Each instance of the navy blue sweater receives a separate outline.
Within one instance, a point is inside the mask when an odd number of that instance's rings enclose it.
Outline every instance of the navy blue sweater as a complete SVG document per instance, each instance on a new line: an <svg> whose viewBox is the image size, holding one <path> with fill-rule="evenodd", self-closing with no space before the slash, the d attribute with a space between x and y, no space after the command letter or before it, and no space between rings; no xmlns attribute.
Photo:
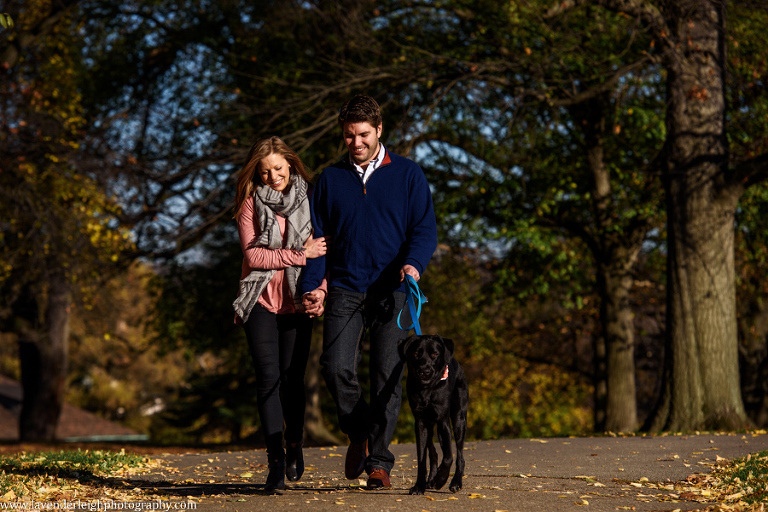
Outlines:
<svg viewBox="0 0 768 512"><path fill-rule="evenodd" d="M413 265L422 276L437 246L436 223L431 194L427 181L422 170L415 162L387 151L383 164L373 172L365 184L346 157L323 171L314 188L311 211L315 237L332 236L327 256L308 260L302 277L301 289L304 293L317 289L327 271L329 288L335 286L359 293L376 292L407 291L407 284L400 282L399 271L406 264Z"/></svg>

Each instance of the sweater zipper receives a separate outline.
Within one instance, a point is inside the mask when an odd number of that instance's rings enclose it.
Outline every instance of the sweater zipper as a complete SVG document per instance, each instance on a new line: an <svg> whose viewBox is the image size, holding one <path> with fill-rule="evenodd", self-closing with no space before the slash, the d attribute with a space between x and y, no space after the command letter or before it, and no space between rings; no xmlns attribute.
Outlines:
<svg viewBox="0 0 768 512"><path fill-rule="evenodd" d="M367 187L363 177L358 174L358 177L361 183L363 191L363 195L365 199L367 192Z"/></svg>
<svg viewBox="0 0 768 512"><path fill-rule="evenodd" d="M363 176L358 175L358 176L363 186L363 193L364 197L366 196L367 192L367 188L366 181L365 183ZM382 168L390 164L384 164L372 172L370 176L368 177L369 181L373 174L377 172Z"/></svg>
<svg viewBox="0 0 768 512"><path fill-rule="evenodd" d="M365 199L367 193L367 189L366 184L363 177L356 170L352 170L358 178L362 186L363 194L363 195Z"/></svg>

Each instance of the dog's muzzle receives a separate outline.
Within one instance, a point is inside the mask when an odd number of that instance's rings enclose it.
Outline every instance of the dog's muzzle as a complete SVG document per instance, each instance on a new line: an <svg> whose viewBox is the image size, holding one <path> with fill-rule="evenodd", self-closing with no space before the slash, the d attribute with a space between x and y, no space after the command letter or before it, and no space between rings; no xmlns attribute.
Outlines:
<svg viewBox="0 0 768 512"><path fill-rule="evenodd" d="M422 367L417 370L417 374L420 380L424 381L428 381L429 380L433 377L434 373L434 372L433 368L429 367Z"/></svg>

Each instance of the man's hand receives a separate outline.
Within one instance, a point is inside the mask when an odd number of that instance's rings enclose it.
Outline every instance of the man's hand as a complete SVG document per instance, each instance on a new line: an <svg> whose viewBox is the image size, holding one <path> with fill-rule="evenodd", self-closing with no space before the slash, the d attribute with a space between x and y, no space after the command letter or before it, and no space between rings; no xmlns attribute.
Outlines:
<svg viewBox="0 0 768 512"><path fill-rule="evenodd" d="M323 315L324 309L323 303L325 299L326 292L319 288L304 294L302 298L302 303L306 313L312 318Z"/></svg>
<svg viewBox="0 0 768 512"><path fill-rule="evenodd" d="M417 269L411 265L404 265L400 271L400 282L404 282L406 274L412 276L417 283L420 279L420 275Z"/></svg>

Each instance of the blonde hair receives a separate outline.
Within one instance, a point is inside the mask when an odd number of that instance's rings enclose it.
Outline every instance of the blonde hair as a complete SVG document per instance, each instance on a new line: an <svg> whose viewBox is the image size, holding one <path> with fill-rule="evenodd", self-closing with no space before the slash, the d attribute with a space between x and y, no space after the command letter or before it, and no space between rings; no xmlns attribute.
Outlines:
<svg viewBox="0 0 768 512"><path fill-rule="evenodd" d="M253 145L237 178L236 185L236 195L234 211L234 219L239 218L245 201L253 192L254 188L263 184L257 172L258 165L261 160L272 154L277 154L283 157L290 164L290 174L296 173L309 183L310 178L299 156L279 137L274 136L269 138L260 140Z"/></svg>

